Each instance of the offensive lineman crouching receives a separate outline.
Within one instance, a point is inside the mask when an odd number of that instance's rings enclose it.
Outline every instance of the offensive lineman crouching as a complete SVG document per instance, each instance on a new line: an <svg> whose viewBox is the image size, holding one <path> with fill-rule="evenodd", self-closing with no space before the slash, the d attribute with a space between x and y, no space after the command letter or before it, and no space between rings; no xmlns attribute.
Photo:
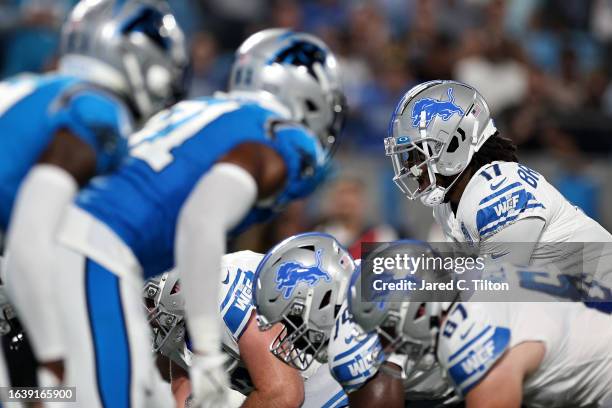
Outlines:
<svg viewBox="0 0 612 408"><path fill-rule="evenodd" d="M277 359L269 350L270 345L283 329L282 324L277 324L269 330L260 331L257 327L251 293L254 273L263 256L248 250L225 255L221 264L222 288L219 294L219 311L224 324L223 348L230 358L227 368L230 375L231 387L246 396L243 407L254 407L258 406L319 408L323 406L336 407L346 406L346 398L339 384L334 381L325 365L315 363L306 371L300 372ZM185 327L184 306L177 273L173 271L147 282L144 291L145 303L149 311L149 320L154 331L154 350L170 359L170 371L173 389L178 407L183 407L190 392L189 380L186 372L191 362L191 353Z"/></svg>

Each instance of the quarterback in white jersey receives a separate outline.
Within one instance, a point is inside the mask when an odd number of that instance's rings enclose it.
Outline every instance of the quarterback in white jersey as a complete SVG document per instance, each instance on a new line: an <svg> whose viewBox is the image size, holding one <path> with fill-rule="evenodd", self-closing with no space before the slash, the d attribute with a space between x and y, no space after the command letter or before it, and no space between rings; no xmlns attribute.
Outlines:
<svg viewBox="0 0 612 408"><path fill-rule="evenodd" d="M568 201L537 172L519 163L515 153L516 147L510 140L500 136L491 118L487 103L475 89L465 84L453 81L430 81L412 88L400 101L391 119L390 134L385 140L386 153L392 160L395 173L394 181L409 199L420 198L423 203L434 208L434 217L449 240L477 244L483 254L489 254L496 259L519 264L535 264L572 258L577 247L560 245L546 245L546 243L589 242L606 243L597 247L589 248L585 257L598 260L599 266L612 264L612 235Z"/></svg>
<svg viewBox="0 0 612 408"><path fill-rule="evenodd" d="M278 331L279 327L263 332L259 331L255 319L252 292L254 272L264 255L249 251L242 251L223 256L221 268L222 283L219 298L220 316L224 321L223 349L229 357L228 368L232 388L246 396L247 405L258 400L270 406L288 407L299 406L311 408L348 406L346 397L340 386L331 376L326 366L319 363L314 364L306 371L300 372L282 363L269 352L269 347ZM189 337L185 330L184 313L184 302L180 293L177 272L173 271L148 282L145 288L145 302L149 309L154 333L154 349L166 356L174 363L186 370L191 363L191 355ZM165 323L170 315L171 324Z"/></svg>

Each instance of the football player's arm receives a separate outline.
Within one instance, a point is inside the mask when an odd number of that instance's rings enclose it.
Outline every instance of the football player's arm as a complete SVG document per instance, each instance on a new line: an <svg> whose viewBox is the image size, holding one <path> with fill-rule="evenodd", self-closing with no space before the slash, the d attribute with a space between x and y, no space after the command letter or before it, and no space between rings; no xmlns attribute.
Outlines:
<svg viewBox="0 0 612 408"><path fill-rule="evenodd" d="M283 185L286 173L284 163L280 156L270 148L262 144L254 143L246 143L235 148L210 169L196 185L180 213L177 230L176 249L177 264L184 283L184 292L189 327L195 352L202 354L219 353L221 327L218 316L217 296L219 289L219 268L222 256L226 251L226 235L246 216L257 200L269 197Z"/></svg>
<svg viewBox="0 0 612 408"><path fill-rule="evenodd" d="M530 341L515 346L506 352L503 357L499 360L476 386L468 392L465 399L467 408L521 408L523 381L540 366L545 353L545 346L540 342Z"/></svg>
<svg viewBox="0 0 612 408"><path fill-rule="evenodd" d="M397 377L387 374L384 370L380 370L360 388L348 394L349 404L350 408L365 408L374 407L397 408L403 408L405 403L404 400L404 388L401 380L399 376L401 368L395 364L387 362L383 364L389 370L396 371L398 375Z"/></svg>
<svg viewBox="0 0 612 408"><path fill-rule="evenodd" d="M250 318L245 330L238 342L241 359L245 364L254 386L254 390L249 395L242 405L243 408L268 407L274 408L295 407L301 406L304 400L304 381L297 370L288 366L276 358L269 350L270 345L283 327L279 324L269 330L263 331L258 330L254 312Z"/></svg>
<svg viewBox="0 0 612 408"><path fill-rule="evenodd" d="M38 358L43 362L58 361L62 353L59 343L59 322L55 322L55 314L52 308L45 306L53 303L52 273L50 269L54 261L53 242L56 227L66 206L73 200L79 185L83 185L94 173L96 164L96 157L92 148L68 130L60 129L40 157L38 163L31 169L21 185L15 204L7 246L8 252L12 254L10 258L10 269L16 272L6 281L10 286L10 290L28 331L32 333L31 338ZM32 297L38 300L31 303ZM62 371L56 371L59 377Z"/></svg>
<svg viewBox="0 0 612 408"><path fill-rule="evenodd" d="M545 221L541 218L537 217L529 217L520 220L504 228L483 240L480 246L481 254L487 254L491 255L494 262L510 263L524 266L529 265L533 252L539 240L545 225Z"/></svg>
<svg viewBox="0 0 612 408"><path fill-rule="evenodd" d="M155 362L158 370L162 378L165 382L170 383L171 381L170 370L170 366L171 362L169 358L160 353L157 353Z"/></svg>
<svg viewBox="0 0 612 408"><path fill-rule="evenodd" d="M171 384L171 388L176 404L176 408L184 408L189 397L191 393L191 387L188 374L182 367L175 363L170 360L169 366L170 372Z"/></svg>

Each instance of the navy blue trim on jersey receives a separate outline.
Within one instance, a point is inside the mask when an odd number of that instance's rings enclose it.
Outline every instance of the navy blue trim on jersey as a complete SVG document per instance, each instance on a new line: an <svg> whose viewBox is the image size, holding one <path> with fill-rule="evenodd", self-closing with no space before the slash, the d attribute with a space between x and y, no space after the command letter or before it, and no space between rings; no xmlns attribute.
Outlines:
<svg viewBox="0 0 612 408"><path fill-rule="evenodd" d="M120 278L88 258L85 265L85 289L89 321L93 345L98 393L103 406L111 408L129 408L131 404L131 375L130 346L121 298Z"/></svg>
<svg viewBox="0 0 612 408"><path fill-rule="evenodd" d="M612 302L590 301L585 301L584 304L588 307L599 311L608 314L612 314Z"/></svg>

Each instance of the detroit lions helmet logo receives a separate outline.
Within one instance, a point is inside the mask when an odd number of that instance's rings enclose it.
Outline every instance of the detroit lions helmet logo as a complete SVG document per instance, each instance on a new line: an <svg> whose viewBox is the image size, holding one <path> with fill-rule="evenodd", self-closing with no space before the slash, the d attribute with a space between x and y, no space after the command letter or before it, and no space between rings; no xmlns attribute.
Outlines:
<svg viewBox="0 0 612 408"><path fill-rule="evenodd" d="M419 127L421 116L421 112L426 112L425 127L428 127L430 123L436 116L440 116L444 121L448 121L454 114L464 115L463 109L454 103L453 88L448 88L448 96L449 100L447 101L438 100L430 98L423 98L417 101L413 107L411 115L413 127Z"/></svg>
<svg viewBox="0 0 612 408"><path fill-rule="evenodd" d="M287 262L280 265L277 272L276 280L276 290L285 292L283 293L284 299L288 299L292 294L295 288L299 282L307 282L310 286L314 286L321 278L328 282L332 281L330 275L321 269L321 250L316 251L316 265L310 266L306 266L298 262Z"/></svg>

